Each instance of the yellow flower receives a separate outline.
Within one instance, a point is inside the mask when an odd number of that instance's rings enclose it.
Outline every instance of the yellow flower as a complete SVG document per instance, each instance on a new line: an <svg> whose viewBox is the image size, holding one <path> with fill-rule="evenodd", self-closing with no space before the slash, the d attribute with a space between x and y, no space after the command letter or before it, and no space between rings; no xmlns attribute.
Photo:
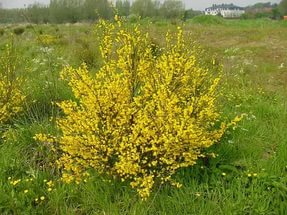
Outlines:
<svg viewBox="0 0 287 215"><path fill-rule="evenodd" d="M225 174L223 171L222 176L226 176L226 172Z"/></svg>
<svg viewBox="0 0 287 215"><path fill-rule="evenodd" d="M25 189L27 190L24 190L25 195L27 193L28 193L29 190Z"/></svg>
<svg viewBox="0 0 287 215"><path fill-rule="evenodd" d="M54 186L53 181L49 180L51 181L46 182L47 186L50 187Z"/></svg>
<svg viewBox="0 0 287 215"><path fill-rule="evenodd" d="M1 53L0 58L0 66L1 70L0 73L0 124L6 123L10 118L23 109L21 107L25 97L20 90L21 80L18 78L16 78L15 64L12 59L15 59L15 54L11 45L7 45L5 50L0 52Z"/></svg>
<svg viewBox="0 0 287 215"><path fill-rule="evenodd" d="M43 197L42 195L40 198L41 201L44 201L45 199L44 195Z"/></svg>
<svg viewBox="0 0 287 215"><path fill-rule="evenodd" d="M11 185L15 186L22 181L20 180L22 179L17 179L19 180L11 181L10 182Z"/></svg>

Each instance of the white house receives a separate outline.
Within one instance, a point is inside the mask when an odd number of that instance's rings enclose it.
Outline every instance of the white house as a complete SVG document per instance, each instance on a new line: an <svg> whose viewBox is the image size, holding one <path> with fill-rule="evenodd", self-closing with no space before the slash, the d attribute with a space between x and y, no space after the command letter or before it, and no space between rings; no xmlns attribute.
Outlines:
<svg viewBox="0 0 287 215"><path fill-rule="evenodd" d="M205 15L221 15L225 18L235 18L240 17L243 13L244 15L245 11L244 8L236 6L232 4L223 4L219 5L213 4L213 6L205 9Z"/></svg>

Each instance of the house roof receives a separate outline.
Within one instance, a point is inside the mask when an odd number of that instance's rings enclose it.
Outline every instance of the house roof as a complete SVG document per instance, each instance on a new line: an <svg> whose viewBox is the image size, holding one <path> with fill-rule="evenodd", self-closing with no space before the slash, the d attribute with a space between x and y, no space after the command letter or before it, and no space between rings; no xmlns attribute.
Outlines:
<svg viewBox="0 0 287 215"><path fill-rule="evenodd" d="M244 10L244 8L242 7L237 6L233 4L222 4L216 5L218 4L213 4L212 7L209 7L204 10L210 9L210 10L225 9L233 10L235 9Z"/></svg>

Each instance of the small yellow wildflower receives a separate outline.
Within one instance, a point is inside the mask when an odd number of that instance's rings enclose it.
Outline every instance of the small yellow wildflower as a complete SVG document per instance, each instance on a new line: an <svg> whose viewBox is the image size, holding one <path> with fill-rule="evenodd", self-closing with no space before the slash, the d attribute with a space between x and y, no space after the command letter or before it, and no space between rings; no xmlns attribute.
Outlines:
<svg viewBox="0 0 287 215"><path fill-rule="evenodd" d="M42 195L40 198L41 201L44 201L45 199L44 195L43 197Z"/></svg>
<svg viewBox="0 0 287 215"><path fill-rule="evenodd" d="M252 177L252 174L248 173L247 175L248 177Z"/></svg>
<svg viewBox="0 0 287 215"><path fill-rule="evenodd" d="M39 199L37 198L35 198L35 202L38 202Z"/></svg>
<svg viewBox="0 0 287 215"><path fill-rule="evenodd" d="M217 154L213 153L208 154L211 156L209 157L216 158L217 156Z"/></svg>
<svg viewBox="0 0 287 215"><path fill-rule="evenodd" d="M17 179L19 180L11 181L10 184L14 186L15 186L22 181L20 180L22 179Z"/></svg>
<svg viewBox="0 0 287 215"><path fill-rule="evenodd" d="M197 193L196 191L195 196L200 197L201 195L198 191Z"/></svg>
<svg viewBox="0 0 287 215"><path fill-rule="evenodd" d="M52 188L49 188L47 189L49 193L50 192L52 191Z"/></svg>
<svg viewBox="0 0 287 215"><path fill-rule="evenodd" d="M46 183L48 187L50 187L54 186L54 185L52 180L51 180Z"/></svg>
<svg viewBox="0 0 287 215"><path fill-rule="evenodd" d="M223 171L222 176L226 176L226 173L224 172Z"/></svg>
<svg viewBox="0 0 287 215"><path fill-rule="evenodd" d="M24 190L25 195L27 193L28 193L29 190L25 189L27 190Z"/></svg>
<svg viewBox="0 0 287 215"><path fill-rule="evenodd" d="M114 18L115 21L119 21L119 16L117 15L115 15Z"/></svg>

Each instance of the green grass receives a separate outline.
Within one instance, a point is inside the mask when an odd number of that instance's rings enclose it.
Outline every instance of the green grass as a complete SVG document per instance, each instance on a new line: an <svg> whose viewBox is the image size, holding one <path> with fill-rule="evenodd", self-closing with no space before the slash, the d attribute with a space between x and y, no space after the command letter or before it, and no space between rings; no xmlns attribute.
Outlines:
<svg viewBox="0 0 287 215"><path fill-rule="evenodd" d="M93 38L92 26L86 24L80 25L52 25L25 27L24 33L16 36L15 45L19 59L18 72L26 80L23 89L27 96L24 112L16 117L10 124L5 126L5 137L0 142L0 214L7 214L207 214L282 214L286 214L287 208L287 84L287 33L286 22L265 20L223 20L219 18L200 17L186 24L183 29L199 42L209 52L216 55L224 65L224 86L226 94L222 100L222 112L228 117L243 113L248 114L235 131L230 131L221 142L208 150L218 153L217 158L199 161L194 167L182 170L175 176L184 186L180 189L165 185L155 189L150 199L145 202L140 200L135 191L126 184L115 181L104 181L95 172L87 182L78 185L61 183L60 172L53 166L57 156L46 143L41 144L33 139L34 135L40 132L57 133L51 117L62 113L52 104L50 100L59 101L72 98L72 94L64 82L59 80L59 72L64 65L69 64L76 66L86 60L93 72L101 65ZM159 46L162 42L161 32L176 28L168 23L163 25L155 23L148 28ZM45 34L51 34L58 37L58 41L47 49L36 40L40 31ZM10 34L16 26L9 27L1 26L5 31L0 40L0 50L10 39ZM52 191L49 192L47 182L53 180ZM20 178L22 180L14 186L10 183ZM46 197L42 202L41 196Z"/></svg>

